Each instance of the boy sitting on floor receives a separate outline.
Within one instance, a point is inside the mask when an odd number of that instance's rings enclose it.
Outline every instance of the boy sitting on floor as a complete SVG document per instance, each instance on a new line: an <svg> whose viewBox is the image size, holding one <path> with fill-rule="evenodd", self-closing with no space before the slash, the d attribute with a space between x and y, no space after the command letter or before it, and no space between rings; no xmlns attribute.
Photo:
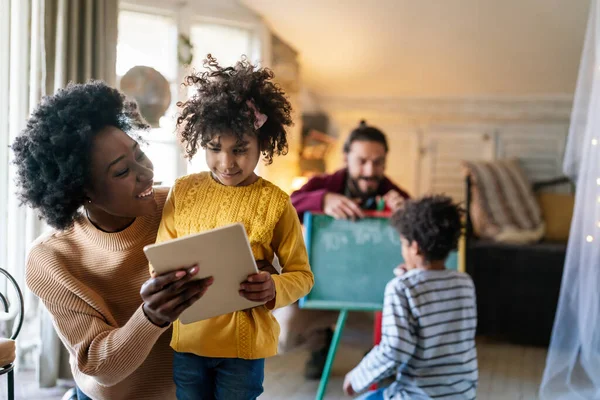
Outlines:
<svg viewBox="0 0 600 400"><path fill-rule="evenodd" d="M456 249L461 232L461 210L449 197L434 196L415 201L408 201L403 209L394 214L390 222L401 236L405 272L388 283L385 292L381 343L370 351L355 369L345 376L344 391L351 396L365 390L372 384L395 374L396 381L389 387L366 393L361 399L411 400L434 399L475 399L478 375L475 333L477 323L475 293L473 282L467 274L446 269L445 262L450 252Z"/></svg>

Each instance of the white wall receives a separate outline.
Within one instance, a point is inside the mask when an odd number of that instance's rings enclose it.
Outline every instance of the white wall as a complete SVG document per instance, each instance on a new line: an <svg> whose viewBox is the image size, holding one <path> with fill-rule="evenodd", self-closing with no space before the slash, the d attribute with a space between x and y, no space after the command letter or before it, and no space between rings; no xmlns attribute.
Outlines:
<svg viewBox="0 0 600 400"><path fill-rule="evenodd" d="M363 118L387 134L390 147L387 166L387 176L414 195L429 193L446 193L458 199L463 199L464 183L459 161L480 159L487 160L516 157L520 158L531 180L540 180L560 176L571 105L570 96L533 98L478 98L430 99L416 98L360 99L320 98L320 106L329 113L331 124L331 133L338 136L338 140L327 161L327 170L332 171L342 166L342 144L349 133Z"/></svg>
<svg viewBox="0 0 600 400"><path fill-rule="evenodd" d="M457 196L463 191L459 160L517 156L525 161L532 180L560 174L564 144L585 30L590 0L454 0L438 1L380 0L376 2L321 0L289 0L278 2L267 0L241 0L244 4L263 16L273 29L299 51L305 89L301 97L304 109L329 113L332 133L339 136L338 146L328 155L328 170L334 170L342 165L341 145L347 135L363 118L388 134L391 150L388 162L388 174L412 193L421 194L430 191L448 191Z"/></svg>
<svg viewBox="0 0 600 400"><path fill-rule="evenodd" d="M590 0L379 0L375 1L353 0L284 0L242 0L244 4L264 16L273 29L299 51L303 68L303 81L315 94L333 96L414 96L418 97L571 94L574 89L583 42Z"/></svg>

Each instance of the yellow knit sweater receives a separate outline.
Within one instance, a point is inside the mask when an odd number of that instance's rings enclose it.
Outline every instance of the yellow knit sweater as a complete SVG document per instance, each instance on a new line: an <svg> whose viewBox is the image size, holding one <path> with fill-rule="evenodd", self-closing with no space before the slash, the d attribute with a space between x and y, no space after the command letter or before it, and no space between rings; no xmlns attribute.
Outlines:
<svg viewBox="0 0 600 400"><path fill-rule="evenodd" d="M261 178L251 185L238 187L221 185L206 172L183 177L177 180L169 195L163 211L163 216L157 235L157 243L237 222L242 223L245 227L255 259L273 261L275 253L282 267L282 274L273 276L276 292L274 309L291 304L308 293L313 286L314 280L309 265L300 222L287 194L271 183ZM262 305L249 310L237 312L190 324L183 325L177 320L173 325L172 348L179 352L186 352L208 357L256 359L272 356L277 353L279 326L268 308Z"/></svg>

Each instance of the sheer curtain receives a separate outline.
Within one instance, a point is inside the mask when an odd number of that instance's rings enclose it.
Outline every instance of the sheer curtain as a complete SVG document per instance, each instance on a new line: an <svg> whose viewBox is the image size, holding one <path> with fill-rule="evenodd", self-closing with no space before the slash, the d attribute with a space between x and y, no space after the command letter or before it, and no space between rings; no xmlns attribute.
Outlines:
<svg viewBox="0 0 600 400"><path fill-rule="evenodd" d="M43 44L43 57L42 62L44 73L41 84L46 94L51 95L57 90L66 86L69 82L82 83L92 79L100 79L112 86L116 86L116 55L118 24L118 0L32 0L41 3L43 19L41 20L42 26L38 33ZM56 385L58 379L70 379L71 375L68 361L69 355L57 336L48 312L44 309L40 316L39 357L37 361L38 380L40 387L51 387Z"/></svg>
<svg viewBox="0 0 600 400"><path fill-rule="evenodd" d="M597 57L600 43L600 12L597 0L591 0L587 31L575 96L564 168L565 172L577 182L576 201L560 295L553 333L540 392L541 399L579 400L600 399L600 188L600 61Z"/></svg>
<svg viewBox="0 0 600 400"><path fill-rule="evenodd" d="M36 310L36 298L25 288L25 261L28 243L40 233L40 225L33 211L20 206L19 202L15 195L16 189L14 181L15 171L9 146L24 127L31 109L39 100L43 89L41 84L43 72L41 35L43 15L43 0L0 0L0 266L6 269L12 274L25 294L25 325L17 341L19 360L16 366L21 367L21 361L26 349L36 344L30 338L32 324L28 324ZM5 319L0 314L0 320Z"/></svg>
<svg viewBox="0 0 600 400"><path fill-rule="evenodd" d="M32 210L21 206L15 194L17 190L15 185L16 167L13 163L9 146L25 127L28 116L43 95L50 94L70 81L82 82L92 78L102 79L114 85L115 75L118 0L0 0L0 265L11 273L25 293L26 308L25 323L17 341L19 359L17 364L19 368L38 363L38 373L41 386L53 386L58 377L69 377L68 360L46 312L39 313L38 300L25 287L25 265L28 246L45 228ZM35 350L39 350L39 360L31 360ZM68 365L61 369L61 362Z"/></svg>

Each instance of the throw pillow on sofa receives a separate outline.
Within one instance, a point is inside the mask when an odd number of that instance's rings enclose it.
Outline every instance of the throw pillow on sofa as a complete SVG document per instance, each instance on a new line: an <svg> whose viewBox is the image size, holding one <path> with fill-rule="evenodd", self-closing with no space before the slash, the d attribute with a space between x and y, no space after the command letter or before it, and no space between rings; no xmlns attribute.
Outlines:
<svg viewBox="0 0 600 400"><path fill-rule="evenodd" d="M516 159L488 162L463 162L465 173L470 176L472 201L470 213L474 230L477 236L501 242L520 243L529 243L536 242L543 238L545 231L545 225L542 217L542 213L529 181Z"/></svg>

